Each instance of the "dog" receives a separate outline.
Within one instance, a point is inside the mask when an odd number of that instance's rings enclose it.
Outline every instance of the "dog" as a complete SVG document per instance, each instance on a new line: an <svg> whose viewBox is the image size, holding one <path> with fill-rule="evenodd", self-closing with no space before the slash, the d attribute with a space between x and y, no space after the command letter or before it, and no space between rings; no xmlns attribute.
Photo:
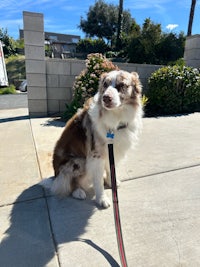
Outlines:
<svg viewBox="0 0 200 267"><path fill-rule="evenodd" d="M81 199L85 199L88 187L93 184L97 204L104 208L110 207L110 201L104 191L104 182L111 186L110 172L108 155L107 138L107 132L112 131L115 133L114 146L115 163L118 164L120 160L124 158L128 149L135 145L137 141L138 135L142 126L142 110L141 97L142 87L137 72L130 73L122 70L115 70L110 72L102 74L100 80L97 94L86 102L83 108L78 111L67 123L63 132L60 138L56 143L53 155L53 165L55 176L50 188L53 193L61 197L71 194L74 198Z"/></svg>

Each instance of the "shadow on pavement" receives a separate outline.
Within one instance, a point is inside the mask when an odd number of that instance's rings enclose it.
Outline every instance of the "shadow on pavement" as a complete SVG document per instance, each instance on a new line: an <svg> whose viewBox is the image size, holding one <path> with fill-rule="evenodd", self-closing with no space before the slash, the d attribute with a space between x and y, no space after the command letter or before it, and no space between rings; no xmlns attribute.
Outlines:
<svg viewBox="0 0 200 267"><path fill-rule="evenodd" d="M36 190L41 191L42 189L40 185L34 185L21 193L14 204L10 216L10 227L5 231L5 236L0 245L0 266L11 267L21 267L25 266L32 267L45 267L55 256L55 250L59 253L59 246L64 243L76 241L79 242L83 242L97 251L97 253L101 253L108 263L112 266L119 266L115 260L107 251L95 244L92 240L81 238L81 236L85 231L89 219L93 214L96 207L94 202L90 199L83 201L75 200L70 197L63 199L59 199L52 196L43 197L45 196L34 198ZM90 255L88 255L88 264L90 261ZM28 196L30 200L26 200ZM67 253L71 254L71 250ZM78 252L72 252L75 254Z"/></svg>
<svg viewBox="0 0 200 267"><path fill-rule="evenodd" d="M63 121L59 118L51 118L47 120L46 119L45 123L42 124L42 126L43 126L49 127L48 126L61 127L59 128L65 127L66 123L66 122Z"/></svg>
<svg viewBox="0 0 200 267"><path fill-rule="evenodd" d="M15 121L28 120L29 118L29 116L27 115L23 116L10 117L1 119L0 118L0 123L10 122Z"/></svg>

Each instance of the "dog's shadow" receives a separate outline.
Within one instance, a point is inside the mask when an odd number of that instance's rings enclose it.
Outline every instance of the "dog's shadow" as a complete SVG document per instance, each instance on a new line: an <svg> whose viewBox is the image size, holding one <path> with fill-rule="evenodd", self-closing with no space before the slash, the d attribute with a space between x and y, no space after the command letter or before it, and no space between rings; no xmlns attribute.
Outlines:
<svg viewBox="0 0 200 267"><path fill-rule="evenodd" d="M69 242L82 242L102 255L110 266L119 266L119 265L109 252L100 247L91 240L80 237L85 233L88 221L93 214L96 208L94 201L90 199L83 201L75 200L70 197L63 199L59 199L44 193L43 188L39 185L34 185L21 193L13 205L10 215L10 225L4 234L4 237L0 245L0 266L4 267L21 267L25 266L30 267L41 267L46 266L54 257L55 265L57 260L55 255L59 250L62 244ZM90 257L88 254L88 267L90 264ZM80 255L78 251L74 252L74 254ZM69 255L73 252L68 251Z"/></svg>

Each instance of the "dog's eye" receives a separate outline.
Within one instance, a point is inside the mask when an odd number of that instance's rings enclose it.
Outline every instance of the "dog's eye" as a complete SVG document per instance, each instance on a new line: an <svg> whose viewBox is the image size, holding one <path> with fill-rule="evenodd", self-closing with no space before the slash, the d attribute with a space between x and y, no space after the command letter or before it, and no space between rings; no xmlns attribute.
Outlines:
<svg viewBox="0 0 200 267"><path fill-rule="evenodd" d="M108 81L104 81L103 83L103 87L106 88L109 86L109 82Z"/></svg>
<svg viewBox="0 0 200 267"><path fill-rule="evenodd" d="M123 92L127 87L128 86L124 83L122 82L116 85L116 89L120 92Z"/></svg>

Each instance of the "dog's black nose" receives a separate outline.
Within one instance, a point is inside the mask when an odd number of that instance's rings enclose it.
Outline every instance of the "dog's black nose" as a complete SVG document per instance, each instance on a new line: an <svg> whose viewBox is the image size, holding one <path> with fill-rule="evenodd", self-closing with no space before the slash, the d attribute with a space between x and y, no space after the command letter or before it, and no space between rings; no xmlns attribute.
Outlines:
<svg viewBox="0 0 200 267"><path fill-rule="evenodd" d="M103 101L107 104L108 104L112 101L112 97L108 95L104 95L103 97Z"/></svg>

